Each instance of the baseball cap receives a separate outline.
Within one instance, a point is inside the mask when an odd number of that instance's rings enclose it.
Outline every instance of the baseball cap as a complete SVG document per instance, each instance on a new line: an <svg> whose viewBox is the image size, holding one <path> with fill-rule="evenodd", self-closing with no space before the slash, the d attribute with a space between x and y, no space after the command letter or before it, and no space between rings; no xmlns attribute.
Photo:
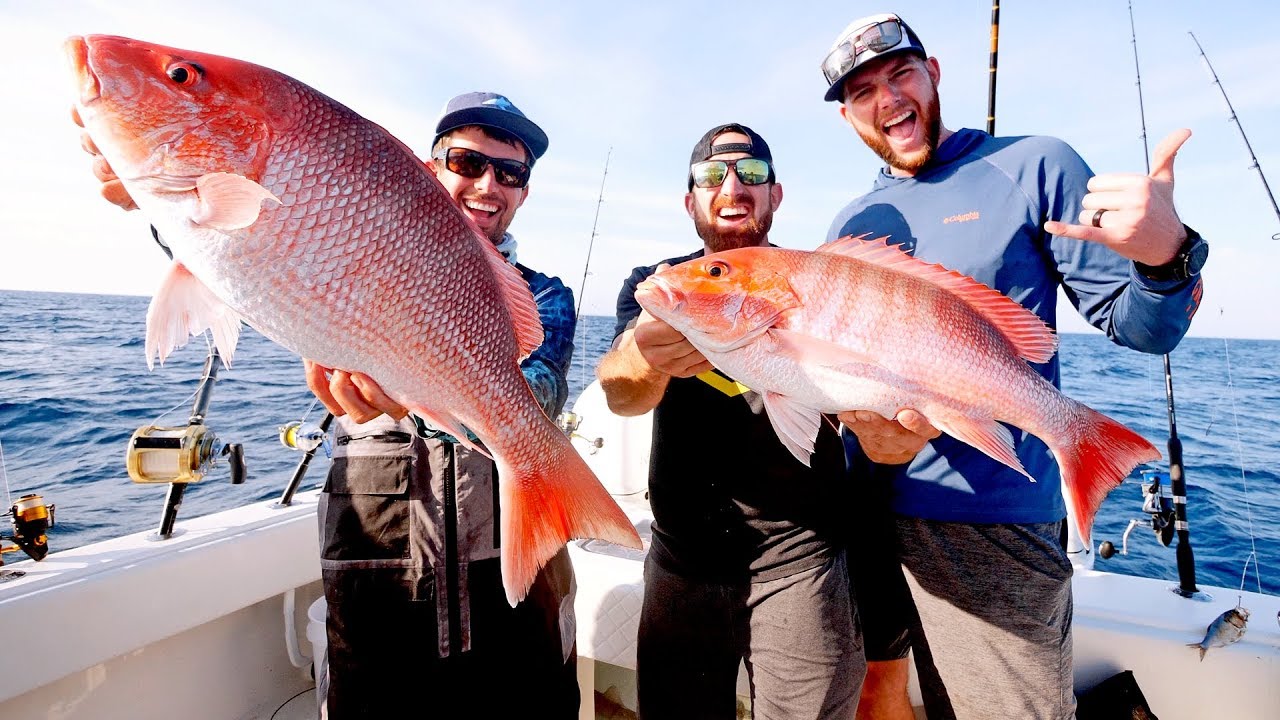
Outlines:
<svg viewBox="0 0 1280 720"><path fill-rule="evenodd" d="M512 134L525 145L530 155L529 166L546 152L549 142L545 132L528 118L505 96L490 92L471 92L456 96L448 101L436 126L433 144L443 135L460 127L474 125L495 128Z"/></svg>
<svg viewBox="0 0 1280 720"><path fill-rule="evenodd" d="M824 99L828 101L841 101L844 81L864 64L874 59L900 52L912 52L927 60L927 54L919 38L901 18L891 13L882 13L861 18L852 22L839 34L821 65L821 69L828 84Z"/></svg>
<svg viewBox="0 0 1280 720"><path fill-rule="evenodd" d="M736 123L729 123L714 127L706 132L694 146L690 159L690 165L704 161L717 154L733 152L744 152L753 157L769 161L770 171L769 183L775 180L772 156L769 146L761 136L749 127ZM731 143L713 144L715 138L727 132L738 132L750 138L748 143ZM688 176L688 187L691 191L693 185L693 177L691 169Z"/></svg>

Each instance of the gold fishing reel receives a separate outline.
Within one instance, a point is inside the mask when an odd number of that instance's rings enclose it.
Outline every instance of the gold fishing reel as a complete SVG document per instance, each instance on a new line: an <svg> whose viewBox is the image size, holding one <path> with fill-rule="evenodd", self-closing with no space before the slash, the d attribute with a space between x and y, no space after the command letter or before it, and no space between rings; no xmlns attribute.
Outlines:
<svg viewBox="0 0 1280 720"><path fill-rule="evenodd" d="M49 552L47 537L47 530L54 525L54 505L44 503L42 496L33 493L20 497L4 515L10 519L13 531L11 536L0 536L0 554L16 551L20 549L35 561L43 560ZM0 566L4 563L0 557Z"/></svg>
<svg viewBox="0 0 1280 720"><path fill-rule="evenodd" d="M134 483L190 483L199 481L226 455L231 466L233 484L243 482L244 468L242 448L239 444L225 444L204 424L191 424L181 427L144 426L135 431L128 444L126 455L126 468Z"/></svg>

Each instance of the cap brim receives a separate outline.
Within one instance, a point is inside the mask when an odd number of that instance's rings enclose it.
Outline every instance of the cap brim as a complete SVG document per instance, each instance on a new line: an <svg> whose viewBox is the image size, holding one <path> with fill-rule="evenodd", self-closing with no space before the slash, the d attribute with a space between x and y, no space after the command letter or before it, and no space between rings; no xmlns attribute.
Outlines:
<svg viewBox="0 0 1280 720"><path fill-rule="evenodd" d="M459 127L475 125L493 128L511 133L523 142L532 156L532 161L540 158L547 150L549 143L547 136L536 124L524 117L508 111L486 107L471 107L455 111L443 117L437 125L436 138Z"/></svg>
<svg viewBox="0 0 1280 720"><path fill-rule="evenodd" d="M907 52L913 53L922 58L927 59L923 51L915 47L898 47L865 59L856 64L829 87L824 96L824 101L842 101L843 87L848 78L865 67L868 63L897 54Z"/></svg>

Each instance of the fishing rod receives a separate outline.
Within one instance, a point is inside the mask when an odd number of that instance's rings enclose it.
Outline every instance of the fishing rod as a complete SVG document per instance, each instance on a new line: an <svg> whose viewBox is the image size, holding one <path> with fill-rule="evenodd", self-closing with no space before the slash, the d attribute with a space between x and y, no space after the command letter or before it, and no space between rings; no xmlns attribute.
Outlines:
<svg viewBox="0 0 1280 720"><path fill-rule="evenodd" d="M126 468L134 483L168 483L169 487L157 533L160 538L167 539L171 536L188 484L199 481L225 457L229 465L232 484L243 484L246 473L242 444L224 443L206 424L206 417L222 360L217 346L210 346L187 425L176 427L149 425L138 428L130 439L126 453Z"/></svg>
<svg viewBox="0 0 1280 720"><path fill-rule="evenodd" d="M575 346L578 334L583 328L581 310L587 278L590 273L590 262L595 239L597 235L598 222L612 149L611 146L607 153L589 242L582 280L575 309ZM595 448L600 448L603 444L603 438L588 438L577 434L582 418L570 410L563 410L557 418L557 424L567 435L585 440ZM586 367L585 358L581 358L580 370L582 386L586 387Z"/></svg>
<svg viewBox="0 0 1280 720"><path fill-rule="evenodd" d="M995 112L996 90L998 45L999 7L998 0L994 0L992 8L991 33L990 32L989 78L988 113L986 130L989 135L995 135Z"/></svg>
<svg viewBox="0 0 1280 720"><path fill-rule="evenodd" d="M1173 591L1186 598L1207 598L1196 586L1194 555L1189 537L1189 524L1187 518L1187 492L1181 440L1178 435L1170 355L1166 352L1163 356L1163 364L1169 433L1167 445L1169 456L1169 477L1172 503L1163 498L1159 472L1143 472L1144 511L1152 516L1149 520L1158 540L1167 547L1172 540L1175 532L1178 539L1176 554L1179 584ZM1148 174L1150 174L1150 165L1136 36L1131 0L1128 4L1131 26L1131 39L1133 46L1144 154ZM1114 545L1108 540L1099 547L1099 553L1104 559L1115 555ZM1139 521L1133 520L1125 531L1123 552L1127 554L1127 540L1129 534Z"/></svg>
<svg viewBox="0 0 1280 720"><path fill-rule="evenodd" d="M606 156L593 224L589 242L582 280L580 287L577 305L575 309L575 329L581 318L581 306L585 292L585 286L589 271L590 260L595 239L597 235L598 220L601 206L603 202L603 194L612 148L610 147Z"/></svg>
<svg viewBox="0 0 1280 720"><path fill-rule="evenodd" d="M1229 112L1229 119L1236 124L1250 157L1252 163L1250 168L1257 171L1277 218L1280 219L1280 208L1271 190L1258 160L1245 133L1238 117L1226 93L1224 88L1198 40L1192 31L1188 32L1199 51L1205 67L1209 73L1213 82L1219 89ZM1270 236L1274 240L1280 240L1280 232Z"/></svg>

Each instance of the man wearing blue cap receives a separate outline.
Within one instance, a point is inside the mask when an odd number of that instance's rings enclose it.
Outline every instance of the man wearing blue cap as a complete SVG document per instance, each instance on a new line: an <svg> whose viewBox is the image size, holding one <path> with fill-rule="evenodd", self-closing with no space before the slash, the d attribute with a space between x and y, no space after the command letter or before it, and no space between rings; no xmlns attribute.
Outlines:
<svg viewBox="0 0 1280 720"><path fill-rule="evenodd" d="M1094 175L1069 145L1050 137L994 137L974 129L949 130L940 122L938 60L928 56L917 34L896 14L880 14L854 21L840 33L820 67L827 83L825 100L840 102L839 113L885 164L870 192L849 204L833 221L827 240L866 233L885 236L912 255L966 274L1010 296L1054 327L1059 286L1083 317L1117 343L1147 353L1168 353L1186 333L1203 289L1198 275L1208 249L1198 235L1180 222L1173 206L1173 158L1190 131L1173 132L1156 150L1152 173ZM921 677L937 676L924 693L930 717L1067 719L1074 715L1071 631L1071 563L1066 553L1067 523L1058 465L1041 440L1012 428L1016 452L1035 483L963 442L942 434L914 410L904 408L891 420L863 410L839 416L858 438L849 446L851 461L876 463L849 554L858 607L866 630L868 670L860 718L912 718L906 694L908 647L931 659ZM1057 357L1035 367L1049 382L1059 385ZM871 502L877 490L887 494L882 503Z"/></svg>
<svg viewBox="0 0 1280 720"><path fill-rule="evenodd" d="M507 602L500 577L497 472L492 461L410 416L366 376L334 372L307 362L308 385L336 417L334 455L320 504L322 570L327 604L327 676L318 679L328 718L513 717L534 711L539 717L576 718L579 706L573 604L575 580L565 548L542 568L527 597L513 609ZM545 338L520 367L547 415L555 418L567 399L567 378L576 321L572 293L560 280L536 272L516 262L516 239L506 230L527 197L531 168L549 147L546 134L503 95L475 91L450 99L438 123L428 168L477 227L518 268L535 296Z"/></svg>

